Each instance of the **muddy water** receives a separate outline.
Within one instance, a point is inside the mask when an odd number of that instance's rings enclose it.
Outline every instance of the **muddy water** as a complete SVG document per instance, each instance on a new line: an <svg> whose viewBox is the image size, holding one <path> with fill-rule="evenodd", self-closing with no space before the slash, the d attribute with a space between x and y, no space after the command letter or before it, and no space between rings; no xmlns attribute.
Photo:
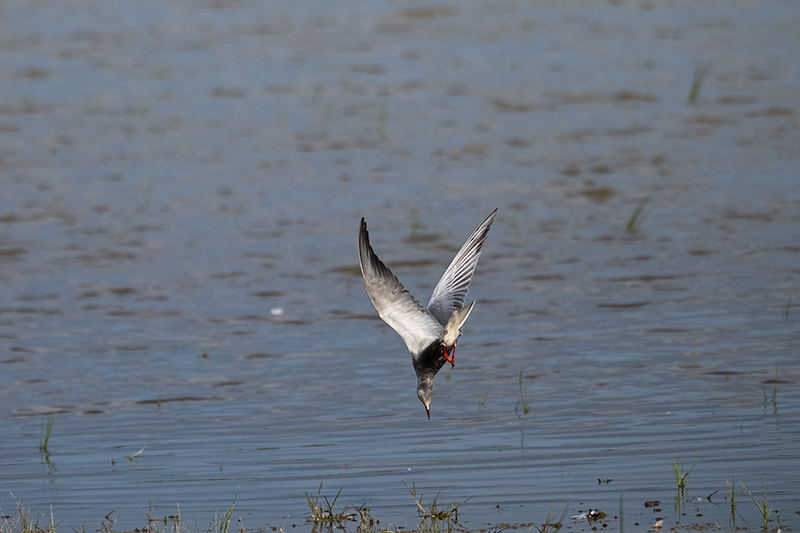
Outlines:
<svg viewBox="0 0 800 533"><path fill-rule="evenodd" d="M594 507L608 512L608 527L645 530L660 516L668 527L729 523L728 481L737 486L737 526L759 527L757 510L739 482L760 499L762 482L784 528L800 526L800 353L800 156L800 6L795 2L464 2L432 5L407 2L88 2L5 2L0 7L0 483L2 512L12 515L16 500L49 514L65 528L96 528L110 511L118 529L144 526L150 501L154 516L176 514L201 529L239 493L234 513L248 529L300 524L307 513L303 492L341 493L339 503L369 503L384 526L415 527L417 510L404 484L444 503L466 500L458 519L472 529L564 516L572 530L591 527L568 517ZM361 215L369 220L374 248L423 301L465 236L496 206L500 208L469 296L479 299L459 346L456 368L438 375L430 423L415 395L411 360L398 336L375 317L357 273L356 230ZM685 495L676 494L672 465L677 456L689 474ZM57 413L46 455L38 450L43 423ZM688 103L694 72L702 78L695 104ZM637 206L647 198L643 211L626 229Z"/></svg>

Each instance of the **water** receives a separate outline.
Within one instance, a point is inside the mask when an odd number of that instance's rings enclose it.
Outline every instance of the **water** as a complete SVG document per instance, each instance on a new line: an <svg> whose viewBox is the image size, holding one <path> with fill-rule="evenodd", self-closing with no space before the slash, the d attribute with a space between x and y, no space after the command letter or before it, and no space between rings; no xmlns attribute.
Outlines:
<svg viewBox="0 0 800 533"><path fill-rule="evenodd" d="M569 517L595 507L608 512L608 527L642 531L663 516L665 527L729 526L728 481L737 488L737 526L759 529L757 510L740 483L760 501L763 485L784 529L797 529L800 504L799 360L800 196L798 192L800 7L792 1L695 3L463 2L449 7L400 2L299 2L283 5L241 2L4 2L0 9L0 281L0 507L11 516L17 501L60 522L59 530L98 527L107 512L118 518L115 529L143 527L147 517L176 514L201 531L237 497L234 514L245 528L300 527L308 511L303 493L341 494L338 505L368 502L383 526L416 527L419 517L406 485L443 504L464 501L458 520L468 528L543 522L549 514L576 531L592 527ZM360 216L367 217L375 250L415 295L424 300L468 233L496 206L501 208L468 296L478 300L458 347L457 368L437 376L430 423L415 394L413 368L401 339L375 316L357 271L356 234ZM686 103L695 66L711 65L695 105ZM685 496L678 495L671 467L676 458L690 473ZM38 449L43 423L57 413L46 458ZM649 198L634 232L625 231L635 207Z"/></svg>

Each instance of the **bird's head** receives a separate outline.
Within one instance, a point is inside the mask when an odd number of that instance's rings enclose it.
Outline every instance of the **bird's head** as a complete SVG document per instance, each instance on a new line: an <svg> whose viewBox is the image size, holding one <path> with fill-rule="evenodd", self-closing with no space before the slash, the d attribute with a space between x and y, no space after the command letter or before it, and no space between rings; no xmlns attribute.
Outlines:
<svg viewBox="0 0 800 533"><path fill-rule="evenodd" d="M418 380L417 393L418 397L425 407L429 421L430 419L430 404L433 394L433 375L424 374L418 376Z"/></svg>

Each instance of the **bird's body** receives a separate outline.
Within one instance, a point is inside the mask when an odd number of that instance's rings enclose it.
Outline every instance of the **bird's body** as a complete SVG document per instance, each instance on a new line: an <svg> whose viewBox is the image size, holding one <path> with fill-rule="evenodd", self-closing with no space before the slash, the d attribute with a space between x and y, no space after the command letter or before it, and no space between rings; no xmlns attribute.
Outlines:
<svg viewBox="0 0 800 533"><path fill-rule="evenodd" d="M423 307L403 286L387 267L381 262L371 247L365 220L361 219L358 242L360 264L367 294L382 319L400 335L407 345L418 380L417 392L419 398L425 406L429 419L434 377L447 361L454 365L454 350L463 325L470 313L475 302L464 305L464 301L481 252L481 248L497 212L496 208L472 234L459 251L435 287L427 307Z"/></svg>

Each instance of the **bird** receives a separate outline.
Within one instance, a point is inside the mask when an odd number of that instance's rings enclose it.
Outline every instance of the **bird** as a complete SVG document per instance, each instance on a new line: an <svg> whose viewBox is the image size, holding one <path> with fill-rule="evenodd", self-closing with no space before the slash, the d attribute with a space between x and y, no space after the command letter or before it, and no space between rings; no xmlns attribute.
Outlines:
<svg viewBox="0 0 800 533"><path fill-rule="evenodd" d="M412 357L412 362L417 378L417 396L424 406L429 420L435 375L448 361L454 369L456 341L462 334L461 329L472 311L475 301L464 305L469 286L481 254L481 250L498 210L495 208L469 237L454 258L434 288L427 308L414 298L387 266L378 258L370 244L366 221L362 216L358 237L359 262L367 294L382 320L397 332L404 341Z"/></svg>

